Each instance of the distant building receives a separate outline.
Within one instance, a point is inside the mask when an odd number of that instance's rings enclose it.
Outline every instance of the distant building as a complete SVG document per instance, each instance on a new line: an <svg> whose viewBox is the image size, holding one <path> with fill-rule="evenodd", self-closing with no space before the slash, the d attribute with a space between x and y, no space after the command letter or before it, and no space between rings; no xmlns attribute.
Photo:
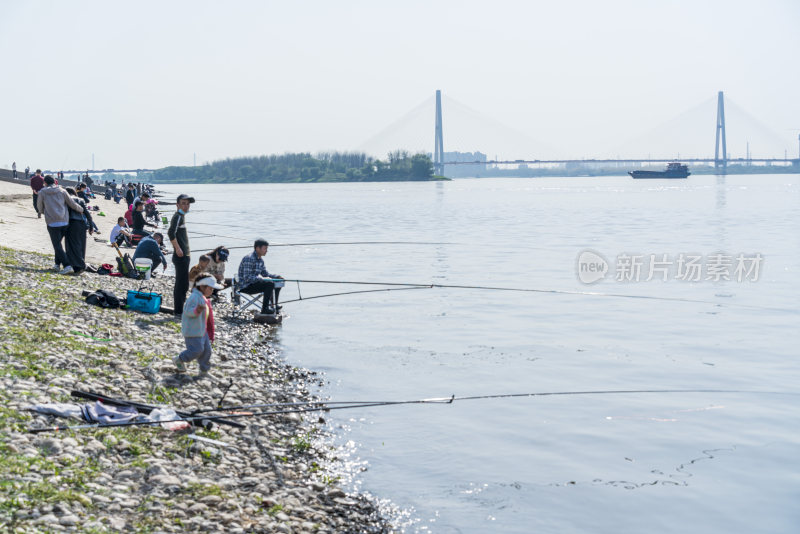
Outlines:
<svg viewBox="0 0 800 534"><path fill-rule="evenodd" d="M444 152L444 162L467 162L472 164L466 165L445 165L445 175L448 177L476 177L487 176L487 155L480 152L456 152Z"/></svg>

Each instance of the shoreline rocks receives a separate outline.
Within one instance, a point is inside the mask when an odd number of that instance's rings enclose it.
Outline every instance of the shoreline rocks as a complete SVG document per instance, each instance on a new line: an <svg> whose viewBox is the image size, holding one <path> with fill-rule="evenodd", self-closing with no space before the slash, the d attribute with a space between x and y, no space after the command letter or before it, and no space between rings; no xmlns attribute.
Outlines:
<svg viewBox="0 0 800 534"><path fill-rule="evenodd" d="M303 417L297 414L237 418L246 428L217 425L211 430L172 431L151 425L30 434L28 428L83 424L79 421L40 415L25 409L31 405L49 403L82 404L86 401L69 396L72 390L88 391L148 404L162 404L184 411L214 407L223 398L226 406L313 401L310 389L322 380L315 372L286 365L271 342L272 328L232 317L229 303L214 303L217 332L210 379L193 379L198 371L195 363L188 364L188 374L178 375L170 359L184 347L179 324L165 314L150 315L87 305L80 291L105 288L120 297L139 286L139 281L95 275L61 276L50 270L51 256L0 248L0 421L0 522L13 532L202 532L381 533L393 531L374 503L362 495L348 495L337 486L329 466L336 463L322 443L325 432L318 413ZM160 277L152 279L152 288L171 302L172 279Z"/></svg>

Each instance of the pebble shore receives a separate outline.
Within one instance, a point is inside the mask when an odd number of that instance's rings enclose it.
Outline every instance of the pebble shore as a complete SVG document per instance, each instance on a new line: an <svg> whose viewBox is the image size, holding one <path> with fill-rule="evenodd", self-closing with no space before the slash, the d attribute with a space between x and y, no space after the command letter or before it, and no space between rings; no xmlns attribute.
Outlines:
<svg viewBox="0 0 800 534"><path fill-rule="evenodd" d="M104 309L86 304L80 291L106 289L121 297L139 285L138 281L97 275L61 276L51 270L52 256L4 248L0 249L0 500L0 526L10 532L84 532L375 533L394 532L372 501L361 495L350 495L337 486L334 453L322 444L324 413L241 418L244 429L217 425L211 430L172 431L151 425L32 434L27 429L82 423L76 420L40 415L25 409L34 403L86 403L69 395L72 390L90 391L147 404L161 404L185 411L216 406L232 381L224 400L225 405L314 401L309 391L323 379L311 371L286 365L272 344L273 327L253 324L248 318L233 318L229 303L214 303L217 337L214 346L212 377L197 380L197 363L187 364L188 374L178 374L170 359L184 348L179 324L168 315ZM167 306L171 305L172 278L153 278L153 290L163 294ZM187 437L192 434L229 444L225 447Z"/></svg>

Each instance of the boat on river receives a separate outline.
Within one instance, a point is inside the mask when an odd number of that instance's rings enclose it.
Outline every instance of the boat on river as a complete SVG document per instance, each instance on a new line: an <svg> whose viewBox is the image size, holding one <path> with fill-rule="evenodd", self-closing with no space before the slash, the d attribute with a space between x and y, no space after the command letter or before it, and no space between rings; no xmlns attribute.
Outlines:
<svg viewBox="0 0 800 534"><path fill-rule="evenodd" d="M629 171L628 174L634 178L664 178L668 179L679 178L686 178L691 174L688 170L688 166L677 162L672 162L667 165L666 171L649 171L641 170Z"/></svg>

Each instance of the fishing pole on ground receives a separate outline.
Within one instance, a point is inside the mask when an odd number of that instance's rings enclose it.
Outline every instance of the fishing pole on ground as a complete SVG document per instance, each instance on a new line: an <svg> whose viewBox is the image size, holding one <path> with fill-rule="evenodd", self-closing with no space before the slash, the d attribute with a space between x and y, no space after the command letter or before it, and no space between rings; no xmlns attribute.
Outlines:
<svg viewBox="0 0 800 534"><path fill-rule="evenodd" d="M105 404L124 407L132 407L141 413L148 414L153 410L158 408L158 406L150 405L127 400L114 398L91 392L76 390L70 392L71 396L92 401L99 401ZM203 427L209 429L211 421L220 424L224 424L238 428L245 427L239 423L232 421L228 421L227 418L217 417L208 417L205 421L199 420ZM177 416L192 416L189 412L176 411Z"/></svg>
<svg viewBox="0 0 800 534"><path fill-rule="evenodd" d="M388 405L434 403L450 403L451 399L423 399L411 401L401 401L371 402L341 406L304 407L286 410L276 410L259 412L231 413L224 415L224 420L219 416L200 415L196 416L188 415L177 419L156 421L133 421L114 423L94 423L79 425L71 425L28 429L29 433L38 433L54 431L59 431L93 429L134 426L157 425L165 423L187 422L191 424L195 421L214 420L227 421L227 424L236 423L228 420L236 418L272 416L321 411L326 411Z"/></svg>
<svg viewBox="0 0 800 534"><path fill-rule="evenodd" d="M401 404L450 404L456 401L555 396L614 395L637 394L717 393L741 393L764 394L776 394L780 392L726 389L633 389L629 390L597 390L575 391L538 392L508 394L496 394L472 396L456 396L433 398L405 401L308 401L285 403L276 403L241 405L222 407L193 410L192 415L196 414L237 410L279 407L318 406L320 410L327 410L326 406L341 409L356 407L386 406ZM794 395L799 393L787 393Z"/></svg>
<svg viewBox="0 0 800 534"><path fill-rule="evenodd" d="M176 422L189 422L217 417L228 419L273 416L323 411L328 412L335 410L417 404L451 404L460 400L480 400L505 398L584 395L660 394L719 393L768 394L785 394L781 392L715 389L640 389L638 390L604 390L582 391L540 392L455 397L457 396L397 401L313 401L297 403L282 403L258 405L242 405L205 411L225 411L242 410L265 407L287 407L291 409L270 410L257 412L229 413L222 416L196 415L187 414L187 416L179 419L160 421L132 421L119 423L72 425L28 429L29 434L56 431L93 429L134 426L155 425ZM205 410L198 410L194 413L203 414ZM786 393L794 396L798 393Z"/></svg>

